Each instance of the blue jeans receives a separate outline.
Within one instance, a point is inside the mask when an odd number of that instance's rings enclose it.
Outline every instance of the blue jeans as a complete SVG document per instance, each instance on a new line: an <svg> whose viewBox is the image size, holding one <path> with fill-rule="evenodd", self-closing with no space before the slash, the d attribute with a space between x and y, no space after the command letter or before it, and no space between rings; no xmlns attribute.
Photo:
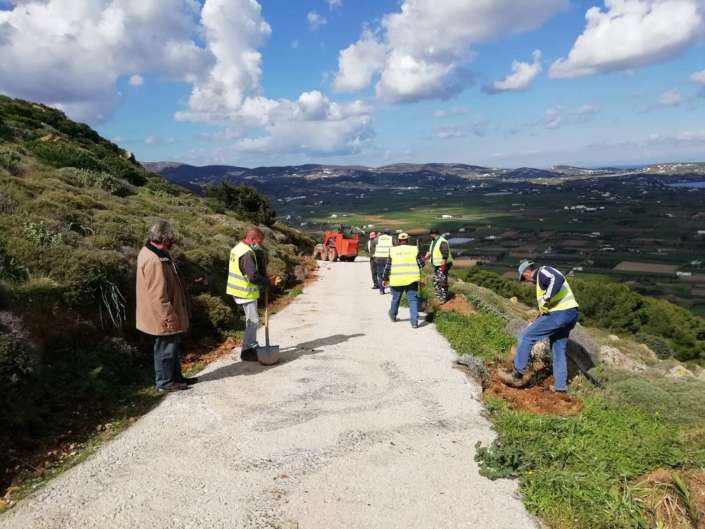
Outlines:
<svg viewBox="0 0 705 529"><path fill-rule="evenodd" d="M180 356L182 345L183 333L164 336L155 336L154 350L155 383L157 388L162 388L169 384L182 381L183 377L180 362Z"/></svg>
<svg viewBox="0 0 705 529"><path fill-rule="evenodd" d="M377 284L381 292L384 293L384 273L387 263L387 259L378 260L376 259L377 280Z"/></svg>
<svg viewBox="0 0 705 529"><path fill-rule="evenodd" d="M578 310L574 308L549 313L540 317L525 329L521 335L514 361L514 366L517 372L523 374L528 366L529 358L534 344L544 338L548 337L551 346L554 380L554 385L557 390L567 390L567 376L568 378L566 351L570 332L576 325L578 318Z"/></svg>
<svg viewBox="0 0 705 529"><path fill-rule="evenodd" d="M414 283L410 285L399 287L391 287L391 291L392 297L390 313L395 317L397 316L402 295L406 292L408 304L410 309L410 320L412 325L417 324L418 322L418 298L417 294L418 290L418 283Z"/></svg>

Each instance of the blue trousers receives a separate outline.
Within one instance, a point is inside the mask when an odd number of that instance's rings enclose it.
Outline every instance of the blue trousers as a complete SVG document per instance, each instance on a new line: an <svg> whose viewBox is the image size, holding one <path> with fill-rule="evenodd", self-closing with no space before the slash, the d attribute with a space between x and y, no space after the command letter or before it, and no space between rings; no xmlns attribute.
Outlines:
<svg viewBox="0 0 705 529"><path fill-rule="evenodd" d="M155 336L154 351L155 384L157 388L162 388L168 384L182 381L183 377L180 362L180 356L182 345L183 333L164 336Z"/></svg>
<svg viewBox="0 0 705 529"><path fill-rule="evenodd" d="M517 372L523 374L527 368L531 352L534 344L544 338L548 338L551 346L552 354L553 372L555 381L554 385L557 390L567 390L567 376L568 378L566 351L570 332L576 325L578 318L578 310L576 308L548 313L540 317L525 329L521 335L514 361L514 366Z"/></svg>
<svg viewBox="0 0 705 529"><path fill-rule="evenodd" d="M418 322L418 283L414 283L410 285L399 287L391 287L392 300L390 312L395 318L397 315L402 295L406 292L408 304L410 309L410 320L412 325L417 324Z"/></svg>
<svg viewBox="0 0 705 529"><path fill-rule="evenodd" d="M377 284L379 288L381 293L384 293L384 273L387 263L387 259L375 259L377 274Z"/></svg>

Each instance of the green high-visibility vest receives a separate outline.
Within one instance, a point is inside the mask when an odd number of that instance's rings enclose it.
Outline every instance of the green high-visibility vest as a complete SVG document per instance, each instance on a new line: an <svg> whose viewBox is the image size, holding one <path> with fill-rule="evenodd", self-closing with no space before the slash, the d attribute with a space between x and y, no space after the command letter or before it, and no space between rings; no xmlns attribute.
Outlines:
<svg viewBox="0 0 705 529"><path fill-rule="evenodd" d="M559 291L545 304L545 312L555 312L579 307L571 288L566 280ZM537 278L536 285L536 294L537 302L543 299L546 291L541 288Z"/></svg>
<svg viewBox="0 0 705 529"><path fill-rule="evenodd" d="M243 242L241 242L233 248L230 253L229 270L227 286L227 294L239 298L244 299L257 300L260 296L260 289L256 284L251 283L240 268L239 259L250 251L251 255L257 267L257 262L256 255L250 246Z"/></svg>
<svg viewBox="0 0 705 529"><path fill-rule="evenodd" d="M442 243L448 244L449 252L448 258L446 259L446 263L450 265L453 261L453 258L449 243L443 236L439 236L431 245L431 262L433 266L440 266L443 259L443 256L441 252L441 247Z"/></svg>
<svg viewBox="0 0 705 529"><path fill-rule="evenodd" d="M387 259L390 255L390 251L393 247L393 239L391 235L385 235L378 236L377 244L374 255L375 259Z"/></svg>
<svg viewBox="0 0 705 529"><path fill-rule="evenodd" d="M418 250L416 246L401 245L392 248L390 252L391 264L390 280L389 285L392 287L400 287L410 285L421 280L421 273L417 261Z"/></svg>

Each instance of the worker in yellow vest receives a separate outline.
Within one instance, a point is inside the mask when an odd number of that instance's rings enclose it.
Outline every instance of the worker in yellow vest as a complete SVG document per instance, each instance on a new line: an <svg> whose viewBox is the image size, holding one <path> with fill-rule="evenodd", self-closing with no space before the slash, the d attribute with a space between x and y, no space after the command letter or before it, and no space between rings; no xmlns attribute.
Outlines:
<svg viewBox="0 0 705 529"><path fill-rule="evenodd" d="M259 321L258 308L258 302L261 290L270 287L270 281L266 274L266 270L259 270L266 265L259 263L255 251L262 246L264 239L264 234L259 228L251 227L247 231L244 239L231 250L227 286L227 294L233 296L236 303L243 308L245 315L245 330L240 353L240 359L244 361L257 361L257 330Z"/></svg>
<svg viewBox="0 0 705 529"><path fill-rule="evenodd" d="M453 257L449 242L444 236L440 235L438 229L431 229L430 234L432 241L428 252L426 255L426 261L431 263L433 271L433 284L436 297L442 305L448 301L448 276L453 264Z"/></svg>
<svg viewBox="0 0 705 529"><path fill-rule="evenodd" d="M534 344L545 338L549 339L552 351L554 383L551 388L555 392L563 393L567 392L567 379L568 375L566 351L570 332L575 326L579 317L578 304L571 288L563 274L555 268L548 266L537 266L533 261L523 260L519 266L519 280L533 282L536 286L536 295L540 316L522 332L514 360L514 372L510 373L504 370L499 371L499 377L505 384L515 387L524 387L529 384L530 375L527 369L531 352Z"/></svg>
<svg viewBox="0 0 705 529"><path fill-rule="evenodd" d="M381 294L385 294L384 272L388 264L391 250L394 246L393 238L390 229L386 228L381 235L378 235L374 255L375 263L377 268L378 280L378 286Z"/></svg>
<svg viewBox="0 0 705 529"><path fill-rule="evenodd" d="M405 232L398 235L399 245L394 247L390 250L390 256L384 272L384 277L389 283L392 295L391 307L389 311L389 317L393 322L397 321L397 315L402 295L406 292L410 313L410 320L412 328L418 328L418 289L424 262L416 246L409 245L409 236Z"/></svg>

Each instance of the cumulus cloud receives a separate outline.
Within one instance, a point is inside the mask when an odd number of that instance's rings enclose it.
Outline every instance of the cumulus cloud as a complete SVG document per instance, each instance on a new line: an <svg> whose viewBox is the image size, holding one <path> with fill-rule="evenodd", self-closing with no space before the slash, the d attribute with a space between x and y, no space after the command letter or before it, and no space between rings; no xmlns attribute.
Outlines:
<svg viewBox="0 0 705 529"><path fill-rule="evenodd" d="M338 62L339 67L333 83L334 88L339 91L356 91L364 88L369 85L374 74L383 67L386 55L386 48L383 43L379 42L375 36L370 30L366 29L359 41L340 51Z"/></svg>
<svg viewBox="0 0 705 529"><path fill-rule="evenodd" d="M692 74L690 77L691 80L699 84L704 85L705 85L705 70L701 70Z"/></svg>
<svg viewBox="0 0 705 529"><path fill-rule="evenodd" d="M195 78L208 67L211 59L209 53L195 44L193 37L197 31L198 2L194 0L26 0L11 4L12 9L0 11L0 91L9 95L43 102L63 109L77 119L96 122L110 115L118 101L116 82L119 77L138 71L150 71L177 79L187 80Z"/></svg>
<svg viewBox="0 0 705 529"><path fill-rule="evenodd" d="M342 72L340 59L338 73L341 79L353 78L359 81L349 85L363 88L372 82L375 73L380 75L375 88L378 96L392 102L407 102L436 98L448 98L463 89L472 77L468 75L467 66L473 56L471 45L506 35L535 29L551 16L568 5L568 0L525 0L521 2L508 0L403 0L400 12L388 14L382 18L380 38L374 37L377 46L383 46L386 52L383 62L375 62L372 76L366 64L364 73ZM361 39L341 54L370 39L369 33L363 32ZM363 65L359 59L356 64ZM367 81L363 86L361 79Z"/></svg>
<svg viewBox="0 0 705 529"><path fill-rule="evenodd" d="M371 124L371 109L359 101L347 104L333 103L319 91L303 92L297 101L280 100L267 107L264 114L257 113L254 117L263 119L262 128L267 132L265 136L243 138L236 143L236 147L239 151L254 153L264 153L277 152L293 154L314 154L320 156L358 153L373 140L374 134ZM247 111L242 112L246 117Z"/></svg>
<svg viewBox="0 0 705 529"><path fill-rule="evenodd" d="M512 66L512 72L503 79L496 81L490 85L485 87L485 91L489 93L498 93L510 91L523 91L528 89L532 82L539 74L542 70L541 58L542 54L540 50L535 50L532 55L533 63L513 61Z"/></svg>
<svg viewBox="0 0 705 529"><path fill-rule="evenodd" d="M129 85L136 87L142 86L144 83L144 79L141 75L135 74L131 76L130 77L128 81Z"/></svg>
<svg viewBox="0 0 705 529"><path fill-rule="evenodd" d="M271 28L262 16L260 3L254 0L74 0L24 0L13 4L14 8L0 12L0 92L39 101L61 108L74 118L95 122L109 116L118 102L117 79L127 75L129 85L139 86L144 80L139 72L163 75L188 82L192 86L185 108L176 114L177 120L206 122L223 127L238 151L340 154L356 152L373 139L372 109L359 101L343 104L334 103L319 92L305 92L295 101L269 99L262 94L262 57L259 49L271 35ZM170 140L148 135L143 142L149 145L167 144Z"/></svg>
<svg viewBox="0 0 705 529"><path fill-rule="evenodd" d="M343 4L343 0L327 0L330 9L332 10L336 8L341 8Z"/></svg>
<svg viewBox="0 0 705 529"><path fill-rule="evenodd" d="M318 30L321 26L326 24L327 20L321 15L315 11L307 12L307 19L310 30L314 31Z"/></svg>
<svg viewBox="0 0 705 529"><path fill-rule="evenodd" d="M551 66L549 75L553 78L570 78L600 73L632 69L664 61L676 56L703 36L705 4L702 0L605 0L605 8L591 7L586 14L586 28L576 41L568 56L557 60Z"/></svg>

